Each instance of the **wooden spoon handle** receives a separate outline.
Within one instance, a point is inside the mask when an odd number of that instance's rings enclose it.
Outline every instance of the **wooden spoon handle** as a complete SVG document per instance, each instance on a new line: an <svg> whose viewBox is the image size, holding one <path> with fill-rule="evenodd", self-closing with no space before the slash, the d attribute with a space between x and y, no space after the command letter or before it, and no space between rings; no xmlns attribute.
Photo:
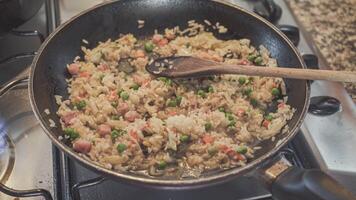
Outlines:
<svg viewBox="0 0 356 200"><path fill-rule="evenodd" d="M269 67L262 67L242 65L228 65L224 64L217 66L211 66L212 68L208 67L213 71L217 70L221 73L232 74L241 74L245 75L258 76L277 77L298 79L315 80L325 80L343 82L356 82L356 73L354 72L343 71L323 70L306 69L294 68Z"/></svg>

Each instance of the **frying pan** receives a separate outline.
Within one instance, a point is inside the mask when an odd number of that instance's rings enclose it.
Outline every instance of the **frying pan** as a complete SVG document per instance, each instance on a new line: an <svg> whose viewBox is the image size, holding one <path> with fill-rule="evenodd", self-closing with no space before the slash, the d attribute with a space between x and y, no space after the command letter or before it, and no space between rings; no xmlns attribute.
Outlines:
<svg viewBox="0 0 356 200"><path fill-rule="evenodd" d="M60 127L50 127L48 120L52 119L59 126L60 120L56 114L58 107L55 101L54 95L59 95L68 98L66 78L70 77L66 69L66 64L71 63L76 56L84 56L81 51L82 39L87 39L91 43L86 47L93 48L100 42L110 38L115 39L121 34L130 33L140 37L151 36L155 29L162 31L168 27L180 26L184 28L187 21L194 19L199 23L206 19L214 23L219 22L229 29L228 33L217 36L223 39L230 39L249 38L254 46L264 45L281 66L299 66L299 68L306 68L299 53L289 40L274 26L260 17L241 8L221 1L189 0L121 0L101 4L80 14L63 24L51 34L43 44L33 62L30 75L29 88L30 101L34 112L45 132L56 146L62 151L83 165L92 170L103 175L122 182L164 189L187 189L203 187L228 181L239 177L252 171L265 182L272 193L274 199L347 199L356 200L354 196L326 174L317 170L304 170L290 165L282 156L276 154L283 146L295 136L306 114L309 102L310 89L308 81L285 79L289 104L297 110L288 124L290 128L289 133L277 135L275 141L267 140L259 144L262 148L256 152L255 157L246 166L218 171L205 173L200 178L191 178L175 179L163 177L152 177L141 175L131 172L118 172L106 169L74 152L68 143L58 138L64 134ZM145 27L137 29L137 20L145 20ZM45 108L50 110L50 116L44 113Z"/></svg>

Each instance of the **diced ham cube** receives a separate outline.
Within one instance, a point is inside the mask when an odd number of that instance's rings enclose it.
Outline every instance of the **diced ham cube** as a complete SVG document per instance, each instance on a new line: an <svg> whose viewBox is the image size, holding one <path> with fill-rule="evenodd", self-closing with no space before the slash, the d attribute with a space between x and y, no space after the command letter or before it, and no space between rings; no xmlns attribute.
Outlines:
<svg viewBox="0 0 356 200"><path fill-rule="evenodd" d="M68 72L72 75L77 75L79 73L80 69L80 68L79 64L73 63L67 66L67 68Z"/></svg>
<svg viewBox="0 0 356 200"><path fill-rule="evenodd" d="M113 101L117 99L118 97L117 92L113 90L113 91L110 92L108 99L109 101Z"/></svg>
<svg viewBox="0 0 356 200"><path fill-rule="evenodd" d="M87 78L91 76L91 74L89 72L85 71L79 73L79 77L86 77Z"/></svg>
<svg viewBox="0 0 356 200"><path fill-rule="evenodd" d="M66 125L70 125L73 124L73 120L76 116L76 113L75 112L71 112L69 113L68 113L61 117L62 122Z"/></svg>
<svg viewBox="0 0 356 200"><path fill-rule="evenodd" d="M136 84L141 85L145 82L145 78L141 76L137 75L133 75L133 80Z"/></svg>
<svg viewBox="0 0 356 200"><path fill-rule="evenodd" d="M165 38L164 38L158 42L159 47L160 46L163 46L167 44L168 44L168 40Z"/></svg>
<svg viewBox="0 0 356 200"><path fill-rule="evenodd" d="M266 120L265 119L262 123L262 127L263 126L268 129L269 125L270 125L270 121Z"/></svg>
<svg viewBox="0 0 356 200"><path fill-rule="evenodd" d="M111 132L111 127L109 125L105 124L101 124L100 126L99 124L98 131L98 132L100 136L104 136L110 134Z"/></svg>
<svg viewBox="0 0 356 200"><path fill-rule="evenodd" d="M109 69L108 65L104 64L100 64L97 68L99 69L97 70L104 71Z"/></svg>
<svg viewBox="0 0 356 200"><path fill-rule="evenodd" d="M73 149L78 152L83 153L87 153L91 150L91 146L92 146L90 142L86 140L82 139L80 139L76 140L73 144Z"/></svg>
<svg viewBox="0 0 356 200"><path fill-rule="evenodd" d="M283 103L280 103L277 105L278 109L283 109L285 107L285 103L281 102Z"/></svg>
<svg viewBox="0 0 356 200"><path fill-rule="evenodd" d="M140 141L138 140L140 139L136 131L130 131L129 133L132 138L136 141Z"/></svg>
<svg viewBox="0 0 356 200"><path fill-rule="evenodd" d="M85 98L86 97L88 93L85 91L80 91L79 94L80 99L81 98Z"/></svg>
<svg viewBox="0 0 356 200"><path fill-rule="evenodd" d="M214 142L214 138L212 136L208 135L204 135L202 139L205 145L206 144L210 144Z"/></svg>
<svg viewBox="0 0 356 200"><path fill-rule="evenodd" d="M127 112L129 111L129 107L127 103L122 103L118 105L117 110L119 114L123 115Z"/></svg>
<svg viewBox="0 0 356 200"><path fill-rule="evenodd" d="M250 63L248 60L242 60L242 62L241 60L239 64L244 65L246 65Z"/></svg>
<svg viewBox="0 0 356 200"><path fill-rule="evenodd" d="M239 117L243 117L245 114L245 110L241 109L239 109L236 111L236 115Z"/></svg>
<svg viewBox="0 0 356 200"><path fill-rule="evenodd" d="M158 44L163 38L163 36L159 34L155 34L154 36L153 34L152 41L153 43Z"/></svg>
<svg viewBox="0 0 356 200"><path fill-rule="evenodd" d="M139 112L138 114L136 111L130 111L128 112L124 115L124 117L125 119L130 122L134 122L135 120L136 119L140 118Z"/></svg>

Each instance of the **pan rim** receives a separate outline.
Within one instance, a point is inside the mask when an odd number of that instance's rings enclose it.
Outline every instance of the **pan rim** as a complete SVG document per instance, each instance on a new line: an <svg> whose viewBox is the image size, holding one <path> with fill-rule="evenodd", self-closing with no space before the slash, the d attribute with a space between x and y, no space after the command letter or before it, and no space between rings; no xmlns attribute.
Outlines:
<svg viewBox="0 0 356 200"><path fill-rule="evenodd" d="M257 159L250 162L245 166L233 168L213 175L191 179L171 180L173 179L155 179L147 177L136 176L133 174L125 174L101 167L93 161L87 159L60 141L47 124L37 107L34 95L34 84L33 82L38 61L40 58L42 53L46 48L47 44L59 33L75 20L88 13L99 8L125 0L116 0L114 1L104 2L81 12L57 27L46 39L42 44L38 51L38 53L33 60L31 66L28 89L29 90L30 104L35 116L40 123L41 127L50 139L52 143L67 155L74 159L82 165L102 175L121 181L127 181L132 183L146 185L148 184L153 187L183 189L187 188L202 187L208 184L216 184L228 181L259 167L266 161L273 156L295 136L299 129L307 113L310 99L310 84L307 80L305 86L306 96L302 112L300 115L296 124L293 128L289 130L289 134L277 145L271 150L265 153ZM270 28L282 38L289 46L293 53L297 56L302 68L307 68L298 50L286 36L272 24L260 16L241 7L222 0L211 0L213 2L227 6L251 16L260 21Z"/></svg>

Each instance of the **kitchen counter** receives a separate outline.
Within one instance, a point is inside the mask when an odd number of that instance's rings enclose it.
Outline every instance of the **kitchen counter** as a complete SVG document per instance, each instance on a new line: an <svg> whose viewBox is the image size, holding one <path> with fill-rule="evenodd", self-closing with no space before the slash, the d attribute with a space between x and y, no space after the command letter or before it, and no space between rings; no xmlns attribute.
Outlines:
<svg viewBox="0 0 356 200"><path fill-rule="evenodd" d="M329 1L321 0L286 0L296 18L310 37L312 44L320 55L331 68L335 70L341 70L356 71L356 0L327 0ZM354 101L356 103L356 83L348 83L344 85Z"/></svg>

